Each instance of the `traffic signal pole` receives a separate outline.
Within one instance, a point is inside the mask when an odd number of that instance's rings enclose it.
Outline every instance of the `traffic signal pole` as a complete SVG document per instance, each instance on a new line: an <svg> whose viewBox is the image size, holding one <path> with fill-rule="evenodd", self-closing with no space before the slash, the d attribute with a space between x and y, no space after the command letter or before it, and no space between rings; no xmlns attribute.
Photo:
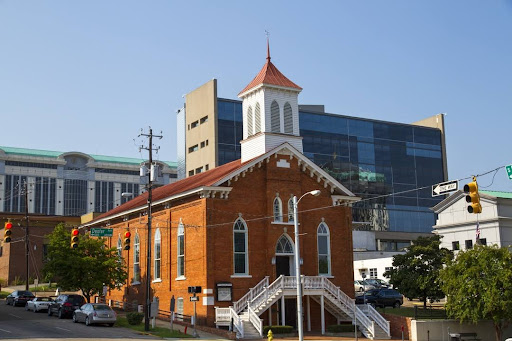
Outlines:
<svg viewBox="0 0 512 341"><path fill-rule="evenodd" d="M25 235L25 241L26 261L26 279L25 290L29 292L29 224L28 193L28 187L26 182L26 180L24 184L25 206L25 218L26 222Z"/></svg>

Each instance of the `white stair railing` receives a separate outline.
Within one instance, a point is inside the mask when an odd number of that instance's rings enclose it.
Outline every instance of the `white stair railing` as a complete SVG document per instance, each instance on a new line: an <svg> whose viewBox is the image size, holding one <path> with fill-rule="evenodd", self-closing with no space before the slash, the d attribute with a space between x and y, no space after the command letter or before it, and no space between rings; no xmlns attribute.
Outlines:
<svg viewBox="0 0 512 341"><path fill-rule="evenodd" d="M265 289L269 284L269 277L267 276L261 280L257 285L249 290L242 298L235 302L233 306L235 311L239 313L246 309L248 305L249 302L251 301L263 291L265 290Z"/></svg>
<svg viewBox="0 0 512 341"><path fill-rule="evenodd" d="M259 318L259 317L250 306L249 308L248 306L249 320L251 323L256 329L261 337L263 337L263 320Z"/></svg>
<svg viewBox="0 0 512 341"><path fill-rule="evenodd" d="M240 317L233 308L231 305L229 308L215 308L215 313L216 311L215 318L216 316L215 324L229 325L231 328L231 322L234 327L242 339L244 336L244 329L243 322Z"/></svg>
<svg viewBox="0 0 512 341"><path fill-rule="evenodd" d="M262 304L266 303L269 298L274 295L277 291L281 290L282 292L284 285L284 280L285 276L281 275L272 283L267 287L260 293L251 301L249 303L249 307L250 307L254 310L258 310L258 309Z"/></svg>
<svg viewBox="0 0 512 341"><path fill-rule="evenodd" d="M241 318L238 314L233 308L234 307L230 307L230 316L233 322L233 327L237 330L239 334L241 339L245 338L244 337L244 327L243 322Z"/></svg>
<svg viewBox="0 0 512 341"><path fill-rule="evenodd" d="M389 321L388 321L380 314L369 304L367 304L367 313L369 318L377 323L378 326L388 335L390 335L390 328Z"/></svg>

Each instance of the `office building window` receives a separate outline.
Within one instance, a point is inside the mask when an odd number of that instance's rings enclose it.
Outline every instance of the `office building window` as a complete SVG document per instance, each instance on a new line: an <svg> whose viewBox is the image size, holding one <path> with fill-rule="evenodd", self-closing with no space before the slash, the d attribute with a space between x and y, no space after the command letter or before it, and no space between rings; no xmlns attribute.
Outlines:
<svg viewBox="0 0 512 341"><path fill-rule="evenodd" d="M194 170L190 170L188 174L189 176L193 176L194 174Z"/></svg>
<svg viewBox="0 0 512 341"><path fill-rule="evenodd" d="M208 116L205 116L200 119L200 124L202 124L208 121Z"/></svg>
<svg viewBox="0 0 512 341"><path fill-rule="evenodd" d="M37 177L34 186L35 190L34 201L34 213L38 213L48 215L55 215L56 205L55 206L56 198L56 178Z"/></svg>
<svg viewBox="0 0 512 341"><path fill-rule="evenodd" d="M155 233L154 242L154 279L160 279L161 277L161 238L160 229L158 228Z"/></svg>
<svg viewBox="0 0 512 341"><path fill-rule="evenodd" d="M198 150L198 145L195 145L191 147L190 146L188 150L190 154L191 153L194 152Z"/></svg>
<svg viewBox="0 0 512 341"><path fill-rule="evenodd" d="M64 215L69 216L79 216L87 213L87 180L65 179L64 182Z"/></svg>
<svg viewBox="0 0 512 341"><path fill-rule="evenodd" d="M177 277L184 277L185 275L185 250L184 252L185 244L185 229L183 224L180 220L180 222L178 226L177 236L178 234L177 247Z"/></svg>
<svg viewBox="0 0 512 341"><path fill-rule="evenodd" d="M199 125L199 121L194 121L196 122L192 122L190 126L191 128L192 129L198 126Z"/></svg>
<svg viewBox="0 0 512 341"><path fill-rule="evenodd" d="M139 184L129 183L121 183L121 193L130 193L133 195L121 196L121 204L123 204L128 201L139 195ZM174 175L176 174L172 174L170 175Z"/></svg>
<svg viewBox="0 0 512 341"><path fill-rule="evenodd" d="M319 275L330 275L330 235L328 226L323 222L318 226L317 233L318 260L318 269Z"/></svg>
<svg viewBox="0 0 512 341"><path fill-rule="evenodd" d="M377 268L371 268L369 269L370 277L371 278L378 278L377 272Z"/></svg>
<svg viewBox="0 0 512 341"><path fill-rule="evenodd" d="M26 176L12 175L5 175L4 204L4 211L9 212L25 212L26 203L25 202L25 196L23 191L23 187L26 182Z"/></svg>
<svg viewBox="0 0 512 341"><path fill-rule="evenodd" d="M479 241L480 245L487 245L486 240L486 238L480 238Z"/></svg>
<svg viewBox="0 0 512 341"><path fill-rule="evenodd" d="M466 240L465 242L465 246L466 250L472 249L473 248L473 244L472 240Z"/></svg>
<svg viewBox="0 0 512 341"><path fill-rule="evenodd" d="M114 208L114 183L112 182L96 181L95 186L95 212L106 212Z"/></svg>
<svg viewBox="0 0 512 341"><path fill-rule="evenodd" d="M453 241L452 244L452 250L454 250L455 251L460 249L459 241Z"/></svg>
<svg viewBox="0 0 512 341"><path fill-rule="evenodd" d="M202 173L203 169L203 167L198 167L200 168L196 168L195 173L196 174Z"/></svg>

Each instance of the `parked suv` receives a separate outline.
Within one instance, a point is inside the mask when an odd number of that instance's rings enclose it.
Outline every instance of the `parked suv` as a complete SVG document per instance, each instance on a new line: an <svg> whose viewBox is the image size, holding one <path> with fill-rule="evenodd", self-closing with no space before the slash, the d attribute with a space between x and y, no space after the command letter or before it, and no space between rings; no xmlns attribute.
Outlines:
<svg viewBox="0 0 512 341"><path fill-rule="evenodd" d="M33 299L35 297L33 293L29 291L16 290L10 294L6 297L6 304L8 305L12 304L14 306L19 306L17 305L25 306L26 302Z"/></svg>
<svg viewBox="0 0 512 341"><path fill-rule="evenodd" d="M403 296L397 290L391 289L377 289L369 291L364 295L358 296L356 298L356 304L362 304L367 303L376 306L380 307L391 306L395 308L399 308L403 303Z"/></svg>
<svg viewBox="0 0 512 341"><path fill-rule="evenodd" d="M58 318L71 317L74 311L79 308L86 303L84 297L80 295L74 294L62 294L57 297L48 307L48 316L52 316L53 312L57 314Z"/></svg>

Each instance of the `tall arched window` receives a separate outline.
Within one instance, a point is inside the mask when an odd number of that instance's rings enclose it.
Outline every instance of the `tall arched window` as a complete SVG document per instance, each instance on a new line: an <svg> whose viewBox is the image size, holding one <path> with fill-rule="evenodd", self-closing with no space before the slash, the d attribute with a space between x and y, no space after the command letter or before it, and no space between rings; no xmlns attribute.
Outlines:
<svg viewBox="0 0 512 341"><path fill-rule="evenodd" d="M248 274L248 242L247 227L245 222L242 218L238 218L234 223L233 232L234 261L234 274L243 275Z"/></svg>
<svg viewBox="0 0 512 341"><path fill-rule="evenodd" d="M278 103L274 100L271 104L271 132L274 132L279 133L280 131L280 112Z"/></svg>
<svg viewBox="0 0 512 341"><path fill-rule="evenodd" d="M254 133L256 134L260 132L261 132L261 115L260 104L258 103L257 102L255 107L254 124L255 129Z"/></svg>
<svg viewBox="0 0 512 341"><path fill-rule="evenodd" d="M291 106L287 101L284 106L284 132L288 134L293 134L293 123L292 108Z"/></svg>
<svg viewBox="0 0 512 341"><path fill-rule="evenodd" d="M155 233L154 242L154 280L161 279L161 233L159 228L157 228Z"/></svg>
<svg viewBox="0 0 512 341"><path fill-rule="evenodd" d="M319 275L331 275L330 249L330 238L329 229L327 225L323 222L318 226L317 233L318 255L318 265Z"/></svg>
<svg viewBox="0 0 512 341"><path fill-rule="evenodd" d="M140 282L140 239L138 233L136 233L134 241L134 252L133 273L133 281L136 282Z"/></svg>
<svg viewBox="0 0 512 341"><path fill-rule="evenodd" d="M292 222L294 221L294 217L293 200L293 195L288 201L288 222Z"/></svg>
<svg viewBox="0 0 512 341"><path fill-rule="evenodd" d="M282 208L282 204L281 200L277 195L273 203L273 210L274 222L282 222L283 220Z"/></svg>
<svg viewBox="0 0 512 341"><path fill-rule="evenodd" d="M252 108L250 105L247 111L247 129L248 133L247 137L249 137L253 135L253 113Z"/></svg>
<svg viewBox="0 0 512 341"><path fill-rule="evenodd" d="M121 237L119 235L117 243L117 249L118 257L121 258L122 258L122 249L123 249Z"/></svg>
<svg viewBox="0 0 512 341"><path fill-rule="evenodd" d="M178 227L177 235L178 233L177 242L177 277L184 277L185 275L185 254L184 250L185 244L184 239L185 229L183 224L180 220Z"/></svg>

